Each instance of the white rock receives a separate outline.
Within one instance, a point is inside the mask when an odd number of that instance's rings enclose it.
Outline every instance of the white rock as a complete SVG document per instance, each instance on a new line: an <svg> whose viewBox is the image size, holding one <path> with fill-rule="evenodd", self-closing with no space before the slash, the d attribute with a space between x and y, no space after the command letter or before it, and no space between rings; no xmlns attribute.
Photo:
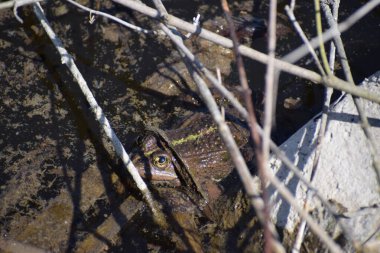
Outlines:
<svg viewBox="0 0 380 253"><path fill-rule="evenodd" d="M346 95L335 107L330 110L326 133L319 161L312 184L325 199L344 207L347 212L352 214L363 208L372 207L380 214L380 200L379 187L373 166L369 143L360 125L359 117L351 96ZM320 124L320 116L310 121L283 144L281 146L289 158L293 160L307 178L310 179L318 131ZM295 210L291 207L272 191L272 207L271 216L276 225L285 228L291 234L299 223L300 219ZM306 187L283 166L280 161L273 157L270 162L275 173L295 196L300 206L303 206L306 196ZM380 150L380 105L366 100L360 100L369 120L377 148ZM380 70L362 83L362 87L380 95ZM372 216L378 220L370 220L375 225L380 225L380 216ZM319 207L314 198L311 202L311 207ZM369 221L361 219L362 225Z"/></svg>

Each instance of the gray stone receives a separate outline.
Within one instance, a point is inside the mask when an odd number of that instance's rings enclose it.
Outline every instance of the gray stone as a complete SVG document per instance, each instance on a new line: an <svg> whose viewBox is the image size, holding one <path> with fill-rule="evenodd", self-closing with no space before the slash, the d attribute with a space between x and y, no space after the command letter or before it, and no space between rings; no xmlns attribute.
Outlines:
<svg viewBox="0 0 380 253"><path fill-rule="evenodd" d="M333 203L340 208L347 218L345 222L352 232L355 239L362 242L370 237L370 233L374 233L380 224L380 202L379 185L377 181L370 150L370 145L360 125L360 120L351 96L346 95L329 111L328 123L319 161L312 184L325 199ZM320 115L310 121L285 142L281 146L289 158L293 160L306 178L310 179L320 121ZM295 210L291 207L278 195L276 191L272 190L271 194L272 207L271 216L276 225L284 228L291 233L296 229L300 219ZM270 162L273 171L295 196L300 206L304 206L304 202L306 198L306 187L276 158L272 157ZM378 150L380 150L380 105L361 99L362 105L367 115ZM362 82L361 86L369 91L380 95L380 71ZM313 211L323 208L313 197L307 207ZM354 214L358 214L365 208L378 215L360 215L360 219Z"/></svg>

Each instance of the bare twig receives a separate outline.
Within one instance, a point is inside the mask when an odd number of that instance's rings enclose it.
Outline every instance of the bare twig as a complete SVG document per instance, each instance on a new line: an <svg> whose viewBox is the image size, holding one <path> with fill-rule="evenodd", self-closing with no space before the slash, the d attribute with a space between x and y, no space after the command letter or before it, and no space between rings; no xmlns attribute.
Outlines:
<svg viewBox="0 0 380 253"><path fill-rule="evenodd" d="M72 0L65 0L68 2L76 6L81 9L96 15L103 16L123 25L127 27L136 31L137 32L141 32L146 34L155 33L155 31L147 30L140 27L134 25L116 17L112 15L108 14L104 12L94 10L90 8L84 6Z"/></svg>
<svg viewBox="0 0 380 253"><path fill-rule="evenodd" d="M15 2L15 0L10 0L12 1L1 2L0 5L0 9L12 8L14 6Z"/></svg>
<svg viewBox="0 0 380 253"><path fill-rule="evenodd" d="M1 2L0 5L0 9L4 9L8 8L17 7L15 8L22 6L42 1L43 0L9 0L11 1Z"/></svg>
<svg viewBox="0 0 380 253"><path fill-rule="evenodd" d="M343 22L339 23L337 29L334 27L330 28L322 34L323 40L325 42L331 40L333 37L338 36L343 32L350 28L350 27L356 23L368 13L373 10L376 6L380 4L380 0L371 0L357 10ZM309 51L306 45L302 45L294 50L286 56L281 59L288 62L294 63L306 55ZM318 37L314 37L310 42L311 46L315 49L319 44Z"/></svg>
<svg viewBox="0 0 380 253"><path fill-rule="evenodd" d="M318 0L314 0L315 13L315 17L316 23L317 34L319 45L320 54L322 59L322 61L325 71L328 74L326 75L331 75L328 62L323 40L322 33L323 29L322 28L322 23L320 11L320 1Z"/></svg>
<svg viewBox="0 0 380 253"><path fill-rule="evenodd" d="M273 114L272 114L274 105L277 103L274 100L274 89L277 89L277 85L275 83L274 76L275 68L274 64L276 44L276 26L277 4L277 0L271 0L270 5L270 10L268 36L269 34L268 43L268 53L269 59L267 67L266 78L265 98L264 121L264 130L262 147L263 159L264 164L268 164L270 135L271 131Z"/></svg>
<svg viewBox="0 0 380 253"><path fill-rule="evenodd" d="M355 86L349 86L347 82L335 77L324 77L312 71L289 63L281 60L275 59L275 65L278 69L295 75L309 80L316 83L320 83L333 88L341 90L346 92L369 100L380 104L380 97L362 88ZM232 48L233 44L231 40L202 28L198 31L199 27L193 25L169 14L167 24L174 26L185 31L193 33L197 32L198 36L217 44L228 48ZM113 0L113 1L145 14L153 18L158 18L159 16L158 11L136 1L130 0ZM241 54L245 56L258 61L267 65L268 60L268 56L265 54L243 45L240 45L238 49ZM356 21L376 6L370 5L367 4L365 9L361 8L358 15L356 11L351 18ZM349 18L348 22L343 24L343 28L348 29L352 20ZM374 1L380 2L380 0L372 0L370 3Z"/></svg>
<svg viewBox="0 0 380 253"><path fill-rule="evenodd" d="M239 41L237 37L234 25L228 5L227 0L221 0L222 7L224 11L226 19L230 29L230 36L233 42L233 50L235 55L239 77L240 83L242 89L246 107L248 110L248 121L250 128L252 140L253 139L257 165L262 186L264 206L261 211L263 216L260 220L263 224L264 230L265 245L264 250L266 252L271 252L273 249L273 245L274 235L277 241L278 237L275 231L271 231L270 228L272 225L269 216L269 212L268 197L266 187L267 183L266 176L266 161L263 154L262 144L262 140L256 128L257 124L252 98L252 92L249 87L242 57L238 49L239 45ZM274 48L270 48L273 49L271 58L269 58L271 62L271 69L268 71L274 71L273 63L274 61ZM267 135L265 128L263 136ZM273 46L274 42L269 45ZM268 138L267 143L268 145Z"/></svg>
<svg viewBox="0 0 380 253"><path fill-rule="evenodd" d="M23 23L23 21L18 15L17 11L18 7L19 7L30 4L42 1L43 0L10 0L12 1L8 1L0 3L0 10L2 9L11 8L13 7L14 16L15 16L17 20L21 23Z"/></svg>
<svg viewBox="0 0 380 253"><path fill-rule="evenodd" d="M315 64L316 64L321 75L325 75L325 72L319 60L313 47L311 46L309 41L306 35L303 31L296 18L294 14L294 12L295 0L292 0L290 7L289 5L286 5L285 7L285 11L286 11L289 18L294 27L304 43L307 47L314 60Z"/></svg>
<svg viewBox="0 0 380 253"><path fill-rule="evenodd" d="M261 179L264 186L263 192L265 207L265 211L267 215L267 219L269 220L269 215L270 211L269 209L267 191L266 193L265 186L267 185L266 172L270 169L268 165L270 145L269 146L270 141L272 125L272 119L274 116L274 108L276 103L275 99L275 94L277 94L278 83L278 78L275 78L279 75L275 75L275 65L274 65L276 45L276 26L277 4L277 0L271 0L270 3L269 22L268 31L269 38L268 39L268 54L269 58L267 66L265 92L264 121L264 132L262 138L262 174ZM264 233L265 243L265 252L270 252L272 247L272 243L273 237L268 233ZM257 130L253 127L252 130ZM235 51L236 50L238 52L236 47Z"/></svg>
<svg viewBox="0 0 380 253"><path fill-rule="evenodd" d="M123 162L124 166L126 167L148 204L157 222L165 227L166 222L162 213L157 207L147 186L139 174L129 157L120 141L111 127L110 124L103 111L95 99L85 80L76 65L72 57L63 46L61 41L54 32L48 22L39 3L34 3L34 10L35 14L59 53L61 57L62 64L66 65L76 80L86 99L89 104L91 110L100 124L108 139L111 141L116 152Z"/></svg>

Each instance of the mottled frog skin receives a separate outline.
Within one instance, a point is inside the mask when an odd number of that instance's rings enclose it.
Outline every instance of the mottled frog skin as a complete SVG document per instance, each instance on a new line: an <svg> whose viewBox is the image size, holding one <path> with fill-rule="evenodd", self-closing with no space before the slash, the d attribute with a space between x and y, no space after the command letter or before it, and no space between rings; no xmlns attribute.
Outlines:
<svg viewBox="0 0 380 253"><path fill-rule="evenodd" d="M211 116L203 113L197 113L185 119L176 129L164 131L164 134L170 143L170 148L155 134L151 131L147 131L144 135L139 137L137 142L137 146L132 153L132 160L139 171L141 176L153 182L158 181L170 181L176 184L180 184L178 173L175 168L179 158L188 167L195 179L202 185L206 184L210 180L217 182L228 176L233 168L232 162L220 137L216 126L212 121ZM248 142L249 134L248 130L240 124L226 120L239 147L243 147ZM174 156L173 152L177 153Z"/></svg>

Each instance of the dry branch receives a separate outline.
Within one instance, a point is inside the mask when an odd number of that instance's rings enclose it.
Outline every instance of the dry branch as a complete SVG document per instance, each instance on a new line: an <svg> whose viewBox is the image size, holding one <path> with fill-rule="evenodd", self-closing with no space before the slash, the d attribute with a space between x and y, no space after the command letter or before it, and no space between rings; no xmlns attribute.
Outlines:
<svg viewBox="0 0 380 253"><path fill-rule="evenodd" d="M265 187L267 185L266 174L266 169L267 159L264 158L263 151L263 143L257 130L257 121L252 99L252 92L249 86L242 57L238 49L239 47L239 43L230 11L226 0L221 0L221 4L229 27L231 38L233 42L233 51L235 55L241 88L244 96L245 104L248 110L248 116L247 120L249 124L252 139L255 145L254 147L255 151L257 165L263 193L263 208L260 215L260 220L263 225L264 229L265 246L263 251L268 252L273 251L273 241L274 239L278 240L278 236L272 228L274 226L271 223L269 216L269 208L267 191ZM263 136L267 135L265 127ZM272 55L272 68L273 64L274 55ZM268 137L267 139L267 145L268 143Z"/></svg>
<svg viewBox="0 0 380 253"><path fill-rule="evenodd" d="M269 145L271 136L272 124L272 120L274 116L274 110L276 103L276 97L278 86L278 76L275 72L275 63L276 37L276 27L277 5L277 0L271 0L270 3L269 22L268 31L269 38L268 39L268 61L266 74L265 79L265 94L264 117L264 132L262 138L262 160L261 158L262 166L262 174L261 179L264 186L263 195L264 196L265 210L267 217L265 218L269 219L270 208L268 202L268 194L265 188L265 185L267 185L267 181L266 174L270 170L269 165L269 153L270 149ZM264 232L265 244L265 252L270 252L272 247L272 241L273 239L270 234Z"/></svg>
<svg viewBox="0 0 380 253"><path fill-rule="evenodd" d="M304 44L306 45L309 52L313 58L315 63L316 64L321 75L325 75L325 72L320 62L314 49L311 45L306 35L303 31L294 14L294 10L295 0L293 0L291 5L289 6L288 4L285 8L285 12L286 11L289 18L295 29L301 38Z"/></svg>
<svg viewBox="0 0 380 253"><path fill-rule="evenodd" d="M357 10L350 16L344 21L338 24L337 28L333 27L330 28L322 34L323 40L325 43L333 38L333 37L338 36L343 32L347 30L361 19L368 13L373 10L376 6L380 4L380 0L371 0ZM305 56L308 52L307 45L302 45L281 59L285 61L292 63L294 63ZM310 42L311 46L315 49L319 44L318 37L314 37Z"/></svg>
<svg viewBox="0 0 380 253"><path fill-rule="evenodd" d="M130 159L129 155L126 152L122 144L111 127L109 122L100 106L98 104L82 75L76 65L71 55L65 49L60 39L56 36L44 14L42 9L39 3L33 4L34 12L44 29L59 53L61 57L61 62L67 66L78 84L88 103L89 103L90 109L101 126L107 137L111 141L116 152L131 175L137 186L147 202L152 212L156 222L159 224L166 223L163 214L158 208L148 188Z"/></svg>
<svg viewBox="0 0 380 253"><path fill-rule="evenodd" d="M369 100L380 104L380 96L373 94L362 88L355 86L350 86L347 82L333 76L324 77L312 71L275 58L275 65L277 69L287 72L306 79L316 83L320 83L332 88L341 90L346 92ZM168 14L167 19L167 24L173 26L190 33L195 33L202 38L227 48L232 48L233 44L231 40L202 28L200 29L196 26L183 20ZM152 18L160 18L158 11L136 1L130 0L113 0L113 1L140 12ZM239 52L245 56L265 64L268 64L268 56L265 54L243 45L239 45ZM375 7L369 4L369 8L366 8L364 14L355 12L353 15L354 20L357 21L370 10ZM344 22L342 27L346 29L351 25L351 17L347 19L347 23ZM380 0L374 0L372 1L380 2ZM325 40L325 32L323 35Z"/></svg>
<svg viewBox="0 0 380 253"><path fill-rule="evenodd" d="M91 14L93 14L105 17L110 19L137 32L141 32L146 34L155 33L155 32L150 30L144 29L140 27L134 25L116 17L112 15L108 14L104 12L94 10L90 8L84 6L72 0L65 0L68 2L76 6L81 9L90 13Z"/></svg>

